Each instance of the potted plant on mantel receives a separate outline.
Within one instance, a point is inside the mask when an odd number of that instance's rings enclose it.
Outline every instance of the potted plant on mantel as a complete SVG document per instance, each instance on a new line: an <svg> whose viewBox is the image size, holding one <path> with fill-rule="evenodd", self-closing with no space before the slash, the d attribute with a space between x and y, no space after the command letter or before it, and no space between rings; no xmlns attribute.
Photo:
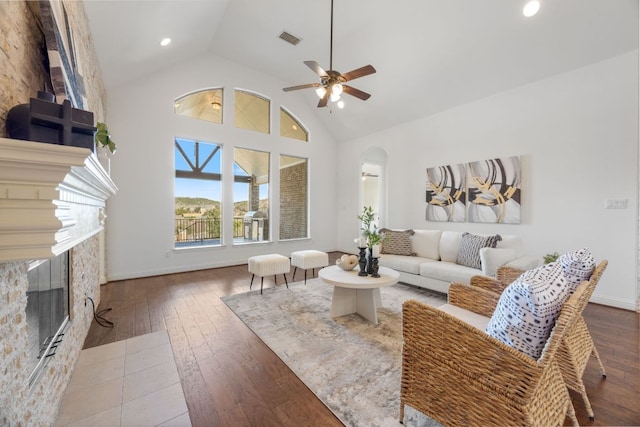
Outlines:
<svg viewBox="0 0 640 427"><path fill-rule="evenodd" d="M116 151L116 143L111 137L110 133L106 124L102 122L97 122L96 126L97 130L94 136L94 140L97 146L101 147L103 149L98 151L98 158L103 167L109 175L110 173L110 158L109 153L113 155Z"/></svg>
<svg viewBox="0 0 640 427"><path fill-rule="evenodd" d="M96 143L103 148L108 149L113 155L116 151L116 145L115 141L111 137L108 128L106 124L102 122L97 122L97 130L94 137Z"/></svg>

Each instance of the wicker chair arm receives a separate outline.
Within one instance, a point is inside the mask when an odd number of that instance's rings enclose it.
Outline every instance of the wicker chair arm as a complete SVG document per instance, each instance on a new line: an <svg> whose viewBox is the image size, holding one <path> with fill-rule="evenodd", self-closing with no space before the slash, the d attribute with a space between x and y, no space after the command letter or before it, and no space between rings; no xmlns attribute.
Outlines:
<svg viewBox="0 0 640 427"><path fill-rule="evenodd" d="M524 271L516 268L504 266L501 266L496 269L496 278L499 282L503 283L505 287L517 279Z"/></svg>
<svg viewBox="0 0 640 427"><path fill-rule="evenodd" d="M470 285L474 287L480 288L499 294L503 292L507 285L494 278L479 275L471 276Z"/></svg>
<svg viewBox="0 0 640 427"><path fill-rule="evenodd" d="M448 303L464 309L487 317L491 317L499 300L500 294L495 293L483 288L465 285L461 283L451 283L448 294Z"/></svg>

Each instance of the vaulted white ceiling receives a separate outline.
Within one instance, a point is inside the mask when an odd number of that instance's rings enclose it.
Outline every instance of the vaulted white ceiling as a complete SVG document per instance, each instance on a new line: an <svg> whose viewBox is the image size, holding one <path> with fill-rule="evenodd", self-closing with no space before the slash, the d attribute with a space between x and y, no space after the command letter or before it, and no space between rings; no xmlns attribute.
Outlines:
<svg viewBox="0 0 640 427"><path fill-rule="evenodd" d="M378 73L351 82L354 86L373 95L365 102L348 96L346 109L330 115L326 109L318 109L318 115L337 140L349 140L526 84L612 57L638 48L638 0L541 0L541 10L535 17L525 18L522 14L523 0L335 0L333 67L343 73L367 64L373 64ZM228 0L118 1L86 0L85 4L107 89L195 56L211 52L276 77L287 86L314 82L314 75L302 62L314 60L329 69L330 0ZM288 45L277 37L284 30L302 39L297 46ZM313 90L307 89L290 95L305 97L312 106L318 102ZM166 34L173 38L172 49L161 49L158 43Z"/></svg>

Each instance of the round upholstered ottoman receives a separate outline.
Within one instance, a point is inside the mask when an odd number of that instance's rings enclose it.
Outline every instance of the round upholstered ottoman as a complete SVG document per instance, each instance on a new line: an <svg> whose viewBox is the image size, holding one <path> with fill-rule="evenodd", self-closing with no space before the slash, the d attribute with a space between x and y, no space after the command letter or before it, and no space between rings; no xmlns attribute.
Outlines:
<svg viewBox="0 0 640 427"><path fill-rule="evenodd" d="M295 275L297 268L302 268L305 272L305 285L307 280L306 271L308 269L312 269L312 278L315 273L315 268L321 268L329 265L328 254L324 252L316 250L304 250L291 253L291 263L294 267L293 279Z"/></svg>
<svg viewBox="0 0 640 427"><path fill-rule="evenodd" d="M266 255L262 255L250 257L248 260L248 270L252 275L250 286L251 290L253 280L256 275L261 277L261 287L260 291L262 295L264 276L274 275L274 280L277 286L276 274L283 274L288 289L288 285L286 275L290 270L290 261L288 257L277 254L268 254Z"/></svg>

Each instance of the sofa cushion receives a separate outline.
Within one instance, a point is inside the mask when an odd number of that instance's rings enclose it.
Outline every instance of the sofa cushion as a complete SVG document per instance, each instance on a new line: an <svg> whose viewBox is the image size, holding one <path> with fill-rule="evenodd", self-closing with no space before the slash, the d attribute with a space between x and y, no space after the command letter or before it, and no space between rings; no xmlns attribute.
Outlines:
<svg viewBox="0 0 640 427"><path fill-rule="evenodd" d="M440 249L440 259L443 261L456 263L458 253L462 237L462 233L454 231L443 231L441 236L439 245Z"/></svg>
<svg viewBox="0 0 640 427"><path fill-rule="evenodd" d="M486 333L537 360L540 356L564 302L569 295L569 291L566 279L561 266L557 261L525 272L504 290L500 297L495 310L486 328Z"/></svg>
<svg viewBox="0 0 640 427"><path fill-rule="evenodd" d="M382 248L381 253L385 254L389 254L411 256L416 256L412 248L411 236L414 234L414 230L394 230L383 228L379 231L384 234L384 238L382 242Z"/></svg>
<svg viewBox="0 0 640 427"><path fill-rule="evenodd" d="M434 262L422 263L420 266L420 275L423 276L447 282L452 282L469 283L472 276L481 274L480 270L450 262L442 261L432 261Z"/></svg>
<svg viewBox="0 0 640 427"><path fill-rule="evenodd" d="M379 259L379 265L399 271L418 275L420 272L420 266L425 263L437 263L437 261L432 260L415 256L411 257L399 255L387 254L383 254Z"/></svg>
<svg viewBox="0 0 640 427"><path fill-rule="evenodd" d="M440 239L442 234L442 230L414 230L414 234L411 238L413 251L420 257L436 260L440 260Z"/></svg>
<svg viewBox="0 0 640 427"><path fill-rule="evenodd" d="M480 269L481 268L480 249L486 247L495 248L497 243L497 242L501 240L501 235L487 236L480 236L465 232L462 235L459 251L457 256L456 263L469 267Z"/></svg>
<svg viewBox="0 0 640 427"><path fill-rule="evenodd" d="M558 262L561 266L564 272L571 293L573 293L581 282L589 280L595 268L595 259L588 248L584 248L582 249L565 253L558 258Z"/></svg>
<svg viewBox="0 0 640 427"><path fill-rule="evenodd" d="M516 259L516 250L512 248L494 248L484 247L479 250L482 273L486 276L495 277L497 268L515 259Z"/></svg>
<svg viewBox="0 0 640 427"><path fill-rule="evenodd" d="M516 257L520 257L524 255L524 251L522 238L519 236L511 235L507 235L501 234L502 240L497 243L496 248L510 248L515 249L516 253Z"/></svg>

